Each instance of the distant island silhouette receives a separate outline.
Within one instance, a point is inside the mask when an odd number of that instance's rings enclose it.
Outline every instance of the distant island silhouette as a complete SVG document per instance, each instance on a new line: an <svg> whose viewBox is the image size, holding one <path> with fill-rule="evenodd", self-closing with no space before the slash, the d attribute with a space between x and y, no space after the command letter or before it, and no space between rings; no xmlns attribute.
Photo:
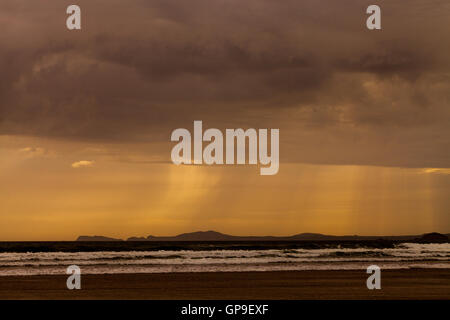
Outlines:
<svg viewBox="0 0 450 320"><path fill-rule="evenodd" d="M76 241L157 241L161 242L166 241L334 241L332 240L341 241L387 240L408 241L431 243L449 242L450 234L443 234L435 232L421 235L382 236L369 236L347 235L341 236L318 234L320 233L302 233L290 236L236 236L225 234L215 231L196 231L198 232L185 233L174 236L154 236L150 235L146 237L131 237L125 240L101 236L79 236Z"/></svg>
<svg viewBox="0 0 450 320"><path fill-rule="evenodd" d="M229 250L304 249L347 248L394 248L398 244L405 242L414 243L449 243L450 234L443 234L434 232L420 235L372 236L344 235L340 236L311 233L302 233L290 236L235 236L213 231L198 231L190 233L185 233L174 236L163 236L131 237L125 240L98 235L92 236L80 236L74 241L34 241L0 242L0 252L84 252L107 251L147 251L170 250Z"/></svg>

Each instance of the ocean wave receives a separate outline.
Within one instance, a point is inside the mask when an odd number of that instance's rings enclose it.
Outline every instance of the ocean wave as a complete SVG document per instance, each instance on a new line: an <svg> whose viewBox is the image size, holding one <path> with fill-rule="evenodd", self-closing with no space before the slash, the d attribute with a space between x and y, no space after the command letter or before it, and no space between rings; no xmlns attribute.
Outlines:
<svg viewBox="0 0 450 320"><path fill-rule="evenodd" d="M81 266L83 273L100 273L131 272L135 270L146 270L150 272L182 272L179 270L188 270L225 271L232 269L247 270L263 270L267 271L280 269L307 270L317 268L342 268L346 269L359 268L373 263L391 268L401 268L438 266L442 268L450 268L450 244L416 244L402 243L393 248L380 249L376 248L332 248L310 249L229 250L171 250L149 251L131 251L119 252L109 251L87 252L43 252L21 253L0 253L0 275L19 274L45 274L49 272L60 273L68 266L73 264Z"/></svg>

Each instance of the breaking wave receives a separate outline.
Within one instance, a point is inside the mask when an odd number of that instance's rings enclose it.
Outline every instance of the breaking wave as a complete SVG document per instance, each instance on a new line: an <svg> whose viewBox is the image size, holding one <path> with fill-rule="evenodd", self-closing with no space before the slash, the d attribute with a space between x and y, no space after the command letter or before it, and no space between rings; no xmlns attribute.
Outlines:
<svg viewBox="0 0 450 320"><path fill-rule="evenodd" d="M245 271L311 270L353 270L362 269L373 263L386 269L421 268L450 268L450 244L424 244L402 243L393 248L376 249L372 248L344 248L296 249L238 250L186 250L134 251L114 252L110 251L90 252L41 252L19 253L0 253L0 276L11 275L64 274L68 265L79 265L83 273L91 274L114 273L154 273L177 272L212 272Z"/></svg>

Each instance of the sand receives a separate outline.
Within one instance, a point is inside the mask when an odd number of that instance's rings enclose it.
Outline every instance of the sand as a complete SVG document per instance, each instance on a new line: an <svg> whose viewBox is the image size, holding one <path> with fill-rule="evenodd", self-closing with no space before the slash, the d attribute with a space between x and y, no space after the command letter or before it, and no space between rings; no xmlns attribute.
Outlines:
<svg viewBox="0 0 450 320"><path fill-rule="evenodd" d="M67 276L0 276L0 299L406 299L450 299L450 269L424 269L408 270L383 270L381 278L382 290L368 290L366 286L367 274L363 271L316 271L205 273L136 274L94 275L82 275L82 290L67 290L66 285Z"/></svg>

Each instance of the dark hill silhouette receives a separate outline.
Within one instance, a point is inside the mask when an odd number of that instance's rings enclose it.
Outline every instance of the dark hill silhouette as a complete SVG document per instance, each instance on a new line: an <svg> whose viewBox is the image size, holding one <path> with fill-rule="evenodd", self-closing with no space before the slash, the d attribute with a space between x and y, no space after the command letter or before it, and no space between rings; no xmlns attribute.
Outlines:
<svg viewBox="0 0 450 320"><path fill-rule="evenodd" d="M433 233L422 235L387 236L369 236L347 235L342 236L326 235L315 233L303 233L290 236L237 236L229 235L214 231L196 231L198 232L185 233L174 236L162 236L134 237L127 238L127 241L157 241L161 242L170 241L353 241L376 240L414 241L415 242L447 242L449 238L448 235ZM76 241L122 241L124 240L98 236L80 236Z"/></svg>
<svg viewBox="0 0 450 320"><path fill-rule="evenodd" d="M118 239L101 236L79 236L76 241L123 241L122 239Z"/></svg>
<svg viewBox="0 0 450 320"><path fill-rule="evenodd" d="M434 232L435 233L430 233L422 235L418 240L417 238L417 242L424 243L445 243L449 241L449 236L447 235L442 234Z"/></svg>
<svg viewBox="0 0 450 320"><path fill-rule="evenodd" d="M185 233L172 237L162 237L148 236L146 241L153 241L151 240L162 241L160 240L168 241L172 240L177 241L227 241L234 240L235 236L228 235L213 231L198 231L190 233Z"/></svg>

